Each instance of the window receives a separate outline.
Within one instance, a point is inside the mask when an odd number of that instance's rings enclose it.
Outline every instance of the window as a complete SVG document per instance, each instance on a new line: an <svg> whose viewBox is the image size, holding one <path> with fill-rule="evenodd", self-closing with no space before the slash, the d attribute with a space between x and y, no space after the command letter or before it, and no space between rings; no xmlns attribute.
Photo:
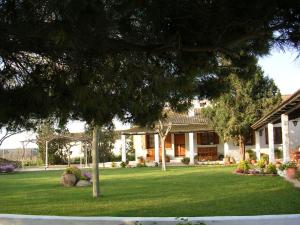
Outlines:
<svg viewBox="0 0 300 225"><path fill-rule="evenodd" d="M274 144L282 144L282 128L280 127L274 127L273 130L274 140ZM268 135L268 128L265 128L265 140L266 138L265 143L268 144L269 144Z"/></svg>
<svg viewBox="0 0 300 225"><path fill-rule="evenodd" d="M281 127L274 127L274 144L282 144L282 131Z"/></svg>
<svg viewBox="0 0 300 225"><path fill-rule="evenodd" d="M152 134L147 134L146 137L146 149L149 149L154 148L154 135Z"/></svg>
<svg viewBox="0 0 300 225"><path fill-rule="evenodd" d="M210 145L219 144L219 139L218 135L214 132L200 132L202 133L197 133L197 144L200 145Z"/></svg>

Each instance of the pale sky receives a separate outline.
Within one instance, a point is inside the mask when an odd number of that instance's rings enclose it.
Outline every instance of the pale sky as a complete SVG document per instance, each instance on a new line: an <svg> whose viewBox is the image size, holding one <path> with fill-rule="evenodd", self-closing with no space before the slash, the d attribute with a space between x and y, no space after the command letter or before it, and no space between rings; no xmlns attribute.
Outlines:
<svg viewBox="0 0 300 225"><path fill-rule="evenodd" d="M282 94L291 94L300 89L300 56L297 60L297 53L292 51L287 51L283 52L278 50L273 50L270 55L264 57L259 59L259 64L265 72L265 74L274 79L275 83L279 88ZM0 148L1 149L22 148L21 141L28 139L34 139L36 134L27 132L25 133L19 134L11 137L4 141ZM84 132L84 123L79 121L73 121L67 125L70 132ZM124 126L119 121L115 121L116 129L125 129L129 127L128 125ZM26 147L38 147L34 144L30 144Z"/></svg>

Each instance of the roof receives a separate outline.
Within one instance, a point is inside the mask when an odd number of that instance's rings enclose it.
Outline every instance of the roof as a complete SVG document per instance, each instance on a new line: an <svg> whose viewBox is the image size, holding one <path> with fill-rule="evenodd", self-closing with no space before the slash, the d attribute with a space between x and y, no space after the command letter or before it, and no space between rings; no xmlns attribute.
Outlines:
<svg viewBox="0 0 300 225"><path fill-rule="evenodd" d="M289 114L295 111L299 110L300 106L300 89L284 101L277 107L268 114L260 119L251 126L254 130L260 129L262 127L268 124L269 123L274 123L280 121L281 114ZM297 115L299 114L300 115L298 112ZM293 117L289 118L292 119L292 118ZM294 116L296 115L291 115Z"/></svg>
<svg viewBox="0 0 300 225"><path fill-rule="evenodd" d="M205 125L196 124L188 125L178 125L174 124L176 125L172 125L171 129L169 133L179 133L196 132L207 131L211 131L213 130L209 127ZM149 134L153 134L158 133L153 129L152 129L149 127L140 127L136 126L126 130L119 131L122 133L120 134L131 135L138 135Z"/></svg>
<svg viewBox="0 0 300 225"><path fill-rule="evenodd" d="M171 128L170 133L178 133L195 132L212 130L208 125L208 123L201 112L201 109L197 109L195 110L195 114L194 116L190 116L189 117L187 113L179 113L171 111L167 113L167 118L162 123L167 124L172 123L172 127ZM152 134L156 133L155 129L150 127L145 127L135 126L131 128L126 130L121 130L120 133L123 134L129 134L133 135L138 134Z"/></svg>
<svg viewBox="0 0 300 225"><path fill-rule="evenodd" d="M178 124L203 124L201 125L207 124L207 120L206 120L201 112L201 109L195 109L195 115L193 116L188 116L188 114L186 113L179 113L171 111L167 114L167 118L164 121L166 124L171 122L173 124L171 125Z"/></svg>

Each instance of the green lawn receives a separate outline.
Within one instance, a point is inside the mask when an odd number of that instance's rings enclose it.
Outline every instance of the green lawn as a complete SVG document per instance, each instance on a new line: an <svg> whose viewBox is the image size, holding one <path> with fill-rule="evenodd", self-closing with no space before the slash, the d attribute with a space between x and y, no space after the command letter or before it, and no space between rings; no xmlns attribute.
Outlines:
<svg viewBox="0 0 300 225"><path fill-rule="evenodd" d="M0 213L25 214L66 215L97 216L199 216L234 215L281 214L300 213L300 191L279 177L240 176L232 174L233 167L171 167L164 173L158 168L101 169L101 190L103 194L101 199L94 200L91 196L91 187L83 188L63 188L59 182L62 171L51 171L19 173L8 175L0 175Z"/></svg>

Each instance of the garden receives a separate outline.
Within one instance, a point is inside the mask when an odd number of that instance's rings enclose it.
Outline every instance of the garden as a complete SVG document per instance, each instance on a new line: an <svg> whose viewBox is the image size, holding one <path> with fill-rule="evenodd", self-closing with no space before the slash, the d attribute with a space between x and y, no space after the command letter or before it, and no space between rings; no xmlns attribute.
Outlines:
<svg viewBox="0 0 300 225"><path fill-rule="evenodd" d="M0 213L42 215L111 216L172 216L176 217L191 216L248 215L277 214L292 214L300 212L300 190L296 188L290 183L278 176L239 176L234 173L235 166L198 166L194 167L169 167L167 172L163 172L157 167L100 169L101 196L98 200L91 197L92 188L73 185L65 187L61 184L62 174L73 174L73 169L62 171L21 172L1 173L0 178L0 204L5 207L0 207ZM76 172L79 180L89 180L89 171L81 169L80 173Z"/></svg>

